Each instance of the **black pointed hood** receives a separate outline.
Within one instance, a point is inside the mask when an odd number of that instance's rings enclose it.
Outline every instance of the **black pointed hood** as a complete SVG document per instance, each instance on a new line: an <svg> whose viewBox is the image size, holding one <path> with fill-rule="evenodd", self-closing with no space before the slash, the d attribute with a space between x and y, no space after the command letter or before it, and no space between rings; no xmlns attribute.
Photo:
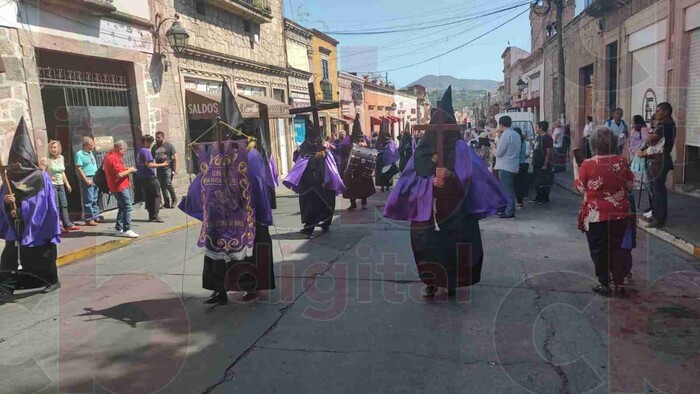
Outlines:
<svg viewBox="0 0 700 394"><path fill-rule="evenodd" d="M380 150L384 149L387 142L388 142L392 139L390 129L390 124L388 118L384 117L381 124L380 130L375 147Z"/></svg>
<svg viewBox="0 0 700 394"><path fill-rule="evenodd" d="M360 115L358 114L357 113L353 123L352 132L350 136L350 137L352 143L356 143L365 138L364 134L361 127L360 120Z"/></svg>
<svg viewBox="0 0 700 394"><path fill-rule="evenodd" d="M307 118L305 122L305 139L300 148L300 154L302 157L305 156L313 155L320 151L324 150L323 143L320 132L316 126L311 120Z"/></svg>
<svg viewBox="0 0 700 394"><path fill-rule="evenodd" d="M415 167L418 174L424 177L434 175L437 166L437 162L433 160L433 155L437 155L437 131L426 131L418 146L415 151ZM442 112L444 124L457 124L452 103L452 90L450 85L445 92L437 107L431 110L431 125L438 124L438 111ZM456 132L445 131L444 138L444 166L449 169L454 169L456 143L460 138L460 133Z"/></svg>
<svg viewBox="0 0 700 394"><path fill-rule="evenodd" d="M44 186L43 172L38 165L38 156L33 146L24 118L22 118L16 130L10 151L8 162L9 167L6 172L11 184L12 190L20 201L33 196L43 190Z"/></svg>

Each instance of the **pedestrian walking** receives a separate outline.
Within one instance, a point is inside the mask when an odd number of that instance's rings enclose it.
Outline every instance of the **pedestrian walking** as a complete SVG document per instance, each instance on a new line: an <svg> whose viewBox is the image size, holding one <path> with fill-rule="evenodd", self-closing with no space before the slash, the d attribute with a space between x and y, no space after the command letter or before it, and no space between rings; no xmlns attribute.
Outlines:
<svg viewBox="0 0 700 394"><path fill-rule="evenodd" d="M155 169L163 200L163 208L172 209L177 206L177 197L175 189L173 185L173 178L177 175L178 169L178 162L175 147L165 139L165 133L162 131L157 131L155 135L155 143L151 149L151 152L157 165L161 165L164 163L169 163L169 166L159 167Z"/></svg>
<svg viewBox="0 0 700 394"><path fill-rule="evenodd" d="M495 152L496 160L495 169L498 174L498 178L502 185L509 199L506 207L504 211L499 213L498 218L514 218L516 209L516 178L519 172L522 143L522 137L516 131L511 128L512 124L512 119L508 116L503 116L499 118L498 127L500 135L497 143Z"/></svg>
<svg viewBox="0 0 700 394"><path fill-rule="evenodd" d="M23 117L16 130L10 150L8 164L0 193L3 203L0 213L0 239L5 240L5 246L0 259L0 295L12 295L15 290L43 288L42 293L49 293L60 288L56 263L57 257L57 245L60 241L61 230L54 187L48 174L39 168L39 160L30 138Z"/></svg>
<svg viewBox="0 0 700 394"><path fill-rule="evenodd" d="M389 197L385 207L384 216L395 220L410 221L410 237L413 254L420 278L426 286L423 296L432 298L440 288L446 288L448 296L455 296L457 288L474 285L480 281L484 256L479 221L495 214L507 205L508 199L505 192L487 166L461 138L459 133L454 131L444 131L444 167L438 167L438 131L428 130L417 148ZM444 94L438 110L443 111L444 124L455 124L451 87ZM433 116L430 124L437 125L437 117Z"/></svg>
<svg viewBox="0 0 700 394"><path fill-rule="evenodd" d="M626 266L622 249L622 245L629 222L630 210L628 196L633 187L634 177L627 159L618 154L617 137L608 127L603 126L596 129L590 137L594 156L590 159L585 160L579 169L577 162L573 163L576 190L583 195L578 217L578 226L586 235L599 284L593 288L594 292L605 295L611 294L610 280L611 276L616 293L621 295L625 293L624 280Z"/></svg>
<svg viewBox="0 0 700 394"><path fill-rule="evenodd" d="M336 201L335 197L345 191L345 186L341 178L336 164L329 150L324 147L320 131L311 121L307 119L305 142L301 145L298 159L286 178L283 182L285 186L299 194L299 201L303 228L299 232L305 236L312 237L315 227L319 226L326 233L329 229L332 222Z"/></svg>
<svg viewBox="0 0 700 394"><path fill-rule="evenodd" d="M156 169L161 168L169 167L170 163L166 161L157 165L151 151L151 147L155 139L150 135L145 135L141 137L142 145L136 157L136 172L134 177L135 185L145 202L146 209L148 212L150 222L163 223L159 215L161 201L160 186L156 176Z"/></svg>
<svg viewBox="0 0 700 394"><path fill-rule="evenodd" d="M62 154L62 148L60 142L55 140L49 142L48 147L49 154L46 163L46 170L50 175L52 184L55 191L57 207L60 213L60 217L64 232L80 230L80 228L71 221L68 210L67 196L72 190L71 186L65 174L65 163Z"/></svg>
<svg viewBox="0 0 700 394"><path fill-rule="evenodd" d="M350 200L349 211L357 209L357 199L361 200L363 210L367 209L367 198L377 193L371 173L371 168L368 168L370 171L361 171L364 169L356 168L348 169L348 163L355 143L362 148L367 148L370 142L369 138L366 137L362 131L358 113L354 121L351 135L344 140L340 146L342 168L346 168L348 170L340 172L346 187L342 197ZM361 163L369 166L370 163Z"/></svg>
<svg viewBox="0 0 700 394"><path fill-rule="evenodd" d="M590 158L592 157L589 138L590 135L594 129L594 124L592 116L586 116L586 124L583 130L583 142L585 158Z"/></svg>
<svg viewBox="0 0 700 394"><path fill-rule="evenodd" d="M554 153L554 146L552 137L548 133L549 124L545 121L542 121L537 124L536 131L537 135L533 152L533 158L532 162L534 175L534 183L536 190L536 196L533 202L541 205L550 203L550 190L554 182L554 178L552 160Z"/></svg>
<svg viewBox="0 0 700 394"><path fill-rule="evenodd" d="M400 156L397 145L392 139L388 119L384 118L381 127L375 146L378 152L375 174L375 185L380 187L381 191L389 190L393 184L393 177L400 171L396 163L400 158Z"/></svg>
<svg viewBox="0 0 700 394"><path fill-rule="evenodd" d="M135 167L131 167L127 168L124 164L122 159L128 150L128 145L122 140L115 142L113 150L104 158L103 166L109 190L116 200L118 205L118 209L114 236L129 238L137 238L140 236L131 229L131 221L132 205L130 187L129 176L137 171Z"/></svg>
<svg viewBox="0 0 700 394"><path fill-rule="evenodd" d="M75 153L74 160L81 189L81 196L83 204L83 215L86 226L97 226L99 221L101 221L98 202L99 196L99 188L94 184L93 179L98 169L96 159L93 152L95 146L93 137L85 136L82 142L82 149Z"/></svg>
<svg viewBox="0 0 700 394"><path fill-rule="evenodd" d="M521 147L519 159L519 171L516 177L515 187L516 189L516 198L517 202L516 206L519 210L524 208L524 199L529 193L529 164L527 161L529 144L526 137L520 128L513 128L521 137Z"/></svg>
<svg viewBox="0 0 700 394"><path fill-rule="evenodd" d="M667 191L666 186L666 179L669 172L674 169L673 160L671 154L675 145L676 126L672 116L673 110L671 105L667 102L663 102L657 106L655 115L656 125L654 132L649 138L649 143L645 144L638 152L638 156L646 158L648 163L648 173L651 182L652 198L652 217L648 224L649 227L654 228L662 227L666 221L668 213ZM661 152L657 152L654 148L658 143L662 147Z"/></svg>

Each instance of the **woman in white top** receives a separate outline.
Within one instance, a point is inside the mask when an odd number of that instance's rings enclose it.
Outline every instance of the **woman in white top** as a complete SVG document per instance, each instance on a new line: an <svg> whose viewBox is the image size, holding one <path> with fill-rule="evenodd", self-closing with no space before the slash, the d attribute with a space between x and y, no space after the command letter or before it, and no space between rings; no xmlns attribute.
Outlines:
<svg viewBox="0 0 700 394"><path fill-rule="evenodd" d="M560 122L556 122L555 127L552 134L552 138L554 143L554 148L561 148L563 143L564 135L564 130Z"/></svg>
<svg viewBox="0 0 700 394"><path fill-rule="evenodd" d="M53 186L56 192L56 199L57 206L61 215L61 220L64 232L79 230L80 228L71 222L68 212L66 189L69 194L73 190L65 174L65 165L64 158L61 154L62 148L59 141L50 141L48 145L49 156L46 161L46 170L51 178Z"/></svg>

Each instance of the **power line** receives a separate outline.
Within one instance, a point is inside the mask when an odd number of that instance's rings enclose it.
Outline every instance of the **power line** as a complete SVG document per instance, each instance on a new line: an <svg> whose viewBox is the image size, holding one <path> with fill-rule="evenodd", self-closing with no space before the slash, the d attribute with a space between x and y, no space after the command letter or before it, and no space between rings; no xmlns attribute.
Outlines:
<svg viewBox="0 0 700 394"><path fill-rule="evenodd" d="M325 34L334 35L372 35L389 34L421 30L433 29L458 24L508 11L514 9L530 4L530 0L516 5L500 9L483 14L439 24L432 24L435 22L427 22L415 25L409 28L403 28L391 30L359 31L326 31Z"/></svg>
<svg viewBox="0 0 700 394"><path fill-rule="evenodd" d="M419 62L417 62L406 66L385 70L379 72L389 72L401 70L423 64L428 62L442 57L458 50L483 37L495 31L529 11L529 8L516 15L512 18L508 20L488 31L467 42L456 47L441 54Z"/></svg>

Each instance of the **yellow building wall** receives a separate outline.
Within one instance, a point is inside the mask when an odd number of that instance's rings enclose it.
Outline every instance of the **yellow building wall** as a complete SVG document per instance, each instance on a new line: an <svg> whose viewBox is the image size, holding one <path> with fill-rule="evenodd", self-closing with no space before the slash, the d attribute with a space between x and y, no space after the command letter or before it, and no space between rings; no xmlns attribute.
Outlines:
<svg viewBox="0 0 700 394"><path fill-rule="evenodd" d="M329 79L332 85L333 101L339 101L338 94L339 89L338 78L338 70L337 47L332 43L320 37L313 35L311 40L312 50L312 70L314 82L314 86L316 91L316 97L319 101L323 98L320 84L323 77L322 59L327 55L329 62ZM330 50L330 54L325 55L320 52L320 47Z"/></svg>

